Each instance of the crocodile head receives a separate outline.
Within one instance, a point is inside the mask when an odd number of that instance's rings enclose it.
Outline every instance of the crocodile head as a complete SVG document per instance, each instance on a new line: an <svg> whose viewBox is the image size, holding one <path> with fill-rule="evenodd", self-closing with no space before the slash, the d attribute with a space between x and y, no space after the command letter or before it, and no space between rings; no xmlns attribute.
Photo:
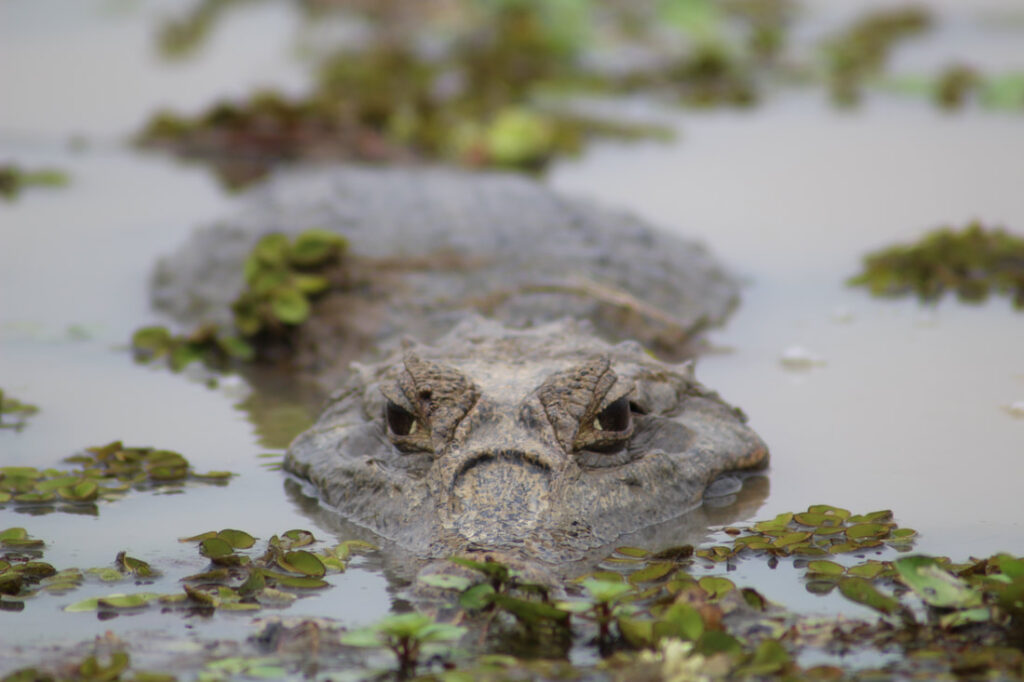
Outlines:
<svg viewBox="0 0 1024 682"><path fill-rule="evenodd" d="M632 532L679 517L700 503L706 487L724 472L765 466L768 450L738 412L695 381L690 364L669 365L656 360L635 343L609 345L591 335L581 323L558 322L527 330L511 330L496 323L474 318L429 347L410 344L379 365L355 366L344 386L334 394L316 425L296 439L285 458L286 469L311 481L324 501L347 518L426 558L479 549L496 550L558 563L577 559Z"/></svg>

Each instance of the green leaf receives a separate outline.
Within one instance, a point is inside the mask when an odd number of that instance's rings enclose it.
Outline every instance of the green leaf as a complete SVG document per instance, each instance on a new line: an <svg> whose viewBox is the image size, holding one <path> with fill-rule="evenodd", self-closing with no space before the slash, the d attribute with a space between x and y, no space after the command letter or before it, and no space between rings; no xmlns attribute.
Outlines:
<svg viewBox="0 0 1024 682"><path fill-rule="evenodd" d="M256 356L256 350L252 345L237 336L228 335L226 336L218 336L216 340L217 344L226 355L232 358L246 362L250 362L254 360Z"/></svg>
<svg viewBox="0 0 1024 682"><path fill-rule="evenodd" d="M949 629L981 623L986 623L992 620L992 615L990 609L986 607L979 607L945 614L938 619L941 626Z"/></svg>
<svg viewBox="0 0 1024 682"><path fill-rule="evenodd" d="M70 486L63 487L58 490L59 495L66 500L83 502L97 500L99 489L98 482L92 479L87 479Z"/></svg>
<svg viewBox="0 0 1024 682"><path fill-rule="evenodd" d="M483 573L493 580L503 584L509 580L509 568L500 562L492 561L480 562L470 559L462 557L450 557L449 560L457 564Z"/></svg>
<svg viewBox="0 0 1024 682"><path fill-rule="evenodd" d="M756 649L750 662L735 672L739 676L760 675L767 675L779 672L791 663L791 657L787 650L777 641L768 639L761 642Z"/></svg>
<svg viewBox="0 0 1024 682"><path fill-rule="evenodd" d="M708 593L710 599L715 600L719 599L726 594L736 588L735 584L729 579L716 576L705 576L699 579L698 584L704 591Z"/></svg>
<svg viewBox="0 0 1024 682"><path fill-rule="evenodd" d="M289 258L292 263L304 267L309 267L326 264L334 259L345 250L347 243L344 237L328 230L312 228L304 231L296 236L294 245L290 249Z"/></svg>
<svg viewBox="0 0 1024 682"><path fill-rule="evenodd" d="M286 288L275 291L271 301L273 314L282 324L297 325L303 322L309 317L311 310L310 305L304 294L296 289Z"/></svg>
<svg viewBox="0 0 1024 682"><path fill-rule="evenodd" d="M628 577L629 582L635 584L657 581L672 572L675 568L674 562L654 562L637 571L633 572Z"/></svg>
<svg viewBox="0 0 1024 682"><path fill-rule="evenodd" d="M675 603L666 610L654 625L654 634L656 638L669 637L677 637L689 641L693 641L699 638L704 632L704 622L699 612L694 606L684 603Z"/></svg>
<svg viewBox="0 0 1024 682"><path fill-rule="evenodd" d="M982 595L973 589L960 579L947 572L934 558L923 556L911 556L895 560L893 564L903 582L909 587L925 602L933 607L963 609L978 606L982 603Z"/></svg>
<svg viewBox="0 0 1024 682"><path fill-rule="evenodd" d="M224 529L216 533L216 537L226 542L234 549L247 549L253 546L255 542L255 538L249 534L243 531L234 529Z"/></svg>
<svg viewBox="0 0 1024 682"><path fill-rule="evenodd" d="M300 577L296 576L282 575L278 574L273 577L275 583L279 586L301 589L316 589L329 586L329 583L320 578L309 576L304 576Z"/></svg>
<svg viewBox="0 0 1024 682"><path fill-rule="evenodd" d="M788 529L788 525L794 519L794 514L790 513L783 513L778 515L772 520L759 522L754 525L754 529L760 532L771 531L779 531Z"/></svg>
<svg viewBox="0 0 1024 682"><path fill-rule="evenodd" d="M848 573L852 576L869 579L873 579L877 577L887 570L885 564L878 562L869 562L853 566L848 569Z"/></svg>
<svg viewBox="0 0 1024 682"><path fill-rule="evenodd" d="M133 609L142 607L148 604L148 602L160 596L158 593L134 593L136 594L112 595L98 598L97 602L97 606L102 608L123 609Z"/></svg>
<svg viewBox="0 0 1024 682"><path fill-rule="evenodd" d="M320 578L326 573L326 569L319 557L312 553L304 550L298 550L285 553L282 561L278 562L282 567L293 572L301 573L305 575Z"/></svg>
<svg viewBox="0 0 1024 682"><path fill-rule="evenodd" d="M23 575L16 571L10 570L0 574L0 594L16 595L20 592L24 581Z"/></svg>
<svg viewBox="0 0 1024 682"><path fill-rule="evenodd" d="M625 617L619 617L616 621L620 632L625 640L634 648L645 648L653 646L655 640L654 631L654 622L650 620Z"/></svg>
<svg viewBox="0 0 1024 682"><path fill-rule="evenodd" d="M846 598L874 609L884 614L889 615L896 613L901 610L902 606L897 600L880 592L867 580L860 578L844 578L839 581L839 590Z"/></svg>
<svg viewBox="0 0 1024 682"><path fill-rule="evenodd" d="M845 532L847 538L852 541L857 541L869 538L873 538L882 537L888 534L891 526L883 524L871 523L862 523L854 525L848 527Z"/></svg>
<svg viewBox="0 0 1024 682"><path fill-rule="evenodd" d="M315 536L309 531L301 529L290 529L281 535L289 541L287 545L290 548L296 548L305 546L315 543Z"/></svg>
<svg viewBox="0 0 1024 682"><path fill-rule="evenodd" d="M835 562L824 560L810 561L807 566L808 571L807 576L828 576L837 577L842 575L845 571L844 566Z"/></svg>
<svg viewBox="0 0 1024 682"><path fill-rule="evenodd" d="M614 582L602 580L591 580L582 581L581 585L588 593L594 603L608 604L633 591L632 586L621 582Z"/></svg>
<svg viewBox="0 0 1024 682"><path fill-rule="evenodd" d="M644 558L651 553L647 550L642 548L625 546L623 547L617 547L615 550L616 553L621 554L625 556L637 558Z"/></svg>
<svg viewBox="0 0 1024 682"><path fill-rule="evenodd" d="M135 331L132 337L131 344L135 351L149 357L156 357L167 353L171 346L172 336L166 327L160 326L142 327Z"/></svg>
<svg viewBox="0 0 1024 682"><path fill-rule="evenodd" d="M347 631L341 635L340 639L341 643L350 646L369 648L374 648L386 646L386 642L384 636L380 633L374 630L367 628Z"/></svg>
<svg viewBox="0 0 1024 682"><path fill-rule="evenodd" d="M308 296L314 295L322 292L329 288L330 282L325 276L319 275L298 274L294 277L293 282L297 289L304 294Z"/></svg>
<svg viewBox="0 0 1024 682"><path fill-rule="evenodd" d="M251 570L246 579L237 589L239 595L243 597L248 597L263 591L266 585L264 576L262 572L258 570Z"/></svg>
<svg viewBox="0 0 1024 682"><path fill-rule="evenodd" d="M117 553L116 562L121 568L125 572L138 577L149 577L154 575L154 572L148 563L139 559L129 556L128 557L124 551Z"/></svg>
<svg viewBox="0 0 1024 682"><path fill-rule="evenodd" d="M459 602L461 607L467 610L477 610L482 609L490 605L495 594L493 586L487 583L483 583L472 586L460 595Z"/></svg>
<svg viewBox="0 0 1024 682"><path fill-rule="evenodd" d="M568 622L569 614L549 604L519 599L500 593L494 593L490 600L501 608L511 613L526 624L534 625L542 621L552 621L560 623Z"/></svg>
<svg viewBox="0 0 1024 682"><path fill-rule="evenodd" d="M10 540L25 540L29 537L26 529L19 527L11 527L0 532L0 542L4 542Z"/></svg>
<svg viewBox="0 0 1024 682"><path fill-rule="evenodd" d="M200 553L204 556L211 559L225 557L234 553L234 549L229 542L219 537L210 537L200 541Z"/></svg>

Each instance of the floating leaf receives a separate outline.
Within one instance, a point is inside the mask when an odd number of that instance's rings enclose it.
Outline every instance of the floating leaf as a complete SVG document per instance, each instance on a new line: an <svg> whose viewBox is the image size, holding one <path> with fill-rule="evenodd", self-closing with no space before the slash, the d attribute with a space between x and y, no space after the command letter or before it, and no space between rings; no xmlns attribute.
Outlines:
<svg viewBox="0 0 1024 682"><path fill-rule="evenodd" d="M675 569L675 565L671 562L654 562L641 569L631 573L628 577L629 582L636 584L655 581L666 576Z"/></svg>
<svg viewBox="0 0 1024 682"><path fill-rule="evenodd" d="M823 560L809 562L807 566L809 576L828 576L837 577L842 575L846 569L842 565L835 562Z"/></svg>
<svg viewBox="0 0 1024 682"><path fill-rule="evenodd" d="M851 577L839 580L839 588L841 593L850 600L860 603L888 615L899 612L902 608L899 602L895 599L878 591L870 582L864 579Z"/></svg>
<svg viewBox="0 0 1024 682"><path fill-rule="evenodd" d="M876 578L887 570L887 565L880 562L869 562L853 566L848 569L848 573L852 576L868 579L872 579Z"/></svg>
<svg viewBox="0 0 1024 682"><path fill-rule="evenodd" d="M854 525L848 527L845 532L847 538L852 541L858 541L870 538L876 538L884 536L888 534L890 526L876 523L863 523Z"/></svg>
<svg viewBox="0 0 1024 682"><path fill-rule="evenodd" d="M288 547L295 548L306 546L315 543L315 538L311 532L301 529L291 529L281 535L288 540Z"/></svg>
<svg viewBox="0 0 1024 682"><path fill-rule="evenodd" d="M530 625L543 621L550 621L564 623L570 618L568 613L548 604L520 599L501 593L494 593L490 600L503 609L511 613L519 619Z"/></svg>
<svg viewBox="0 0 1024 682"><path fill-rule="evenodd" d="M698 580L699 586L708 594L710 599L715 600L719 599L726 594L736 588L735 584L729 579L715 576L704 576Z"/></svg>
<svg viewBox="0 0 1024 682"><path fill-rule="evenodd" d="M326 571L321 559L314 554L303 550L297 550L285 553L282 560L277 561L279 565L286 570L318 578L323 576Z"/></svg>
<svg viewBox="0 0 1024 682"><path fill-rule="evenodd" d="M137 594L115 595L97 598L97 606L101 608L122 609L133 609L142 607L160 595L154 593L135 593Z"/></svg>
<svg viewBox="0 0 1024 682"><path fill-rule="evenodd" d="M922 556L911 556L896 560L893 564L903 582L928 604L940 608L952 608L963 609L978 606L982 603L982 595L963 581L945 570L933 558Z"/></svg>
<svg viewBox="0 0 1024 682"><path fill-rule="evenodd" d="M211 537L202 540L200 543L200 553L204 556L212 559L224 557L228 556L234 553L234 549L229 542L219 537Z"/></svg>
<svg viewBox="0 0 1024 682"><path fill-rule="evenodd" d="M8 528L0 532L0 542L6 542L11 540L18 541L28 539L28 534L25 528L19 527L11 527L13 528Z"/></svg>
<svg viewBox="0 0 1024 682"><path fill-rule="evenodd" d="M791 513L783 513L778 515L772 520L759 522L754 525L754 529L760 532L777 531L784 531L788 529L789 524L795 516Z"/></svg>
<svg viewBox="0 0 1024 682"><path fill-rule="evenodd" d="M253 546L255 542L255 538L247 533L243 531L232 529L224 529L216 533L216 537L226 542L234 549L247 549Z"/></svg>
<svg viewBox="0 0 1024 682"><path fill-rule="evenodd" d="M643 558L649 555L651 553L647 550L642 548L625 546L623 547L617 547L615 550L616 553L629 557L638 558Z"/></svg>
<svg viewBox="0 0 1024 682"><path fill-rule="evenodd" d="M155 574L151 567L147 562L126 555L126 552L122 551L117 554L116 558L116 562L121 568L125 572L138 577L150 577Z"/></svg>

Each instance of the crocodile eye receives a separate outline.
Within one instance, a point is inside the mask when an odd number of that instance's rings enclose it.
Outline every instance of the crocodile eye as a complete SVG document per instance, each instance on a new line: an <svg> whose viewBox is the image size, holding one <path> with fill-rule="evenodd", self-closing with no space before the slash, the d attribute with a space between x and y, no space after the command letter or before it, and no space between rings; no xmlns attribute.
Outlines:
<svg viewBox="0 0 1024 682"><path fill-rule="evenodd" d="M631 426L631 410L629 401L625 396L614 401L598 414L595 421L595 425L599 430L609 432L619 432L626 431Z"/></svg>
<svg viewBox="0 0 1024 682"><path fill-rule="evenodd" d="M407 410L392 401L388 400L385 409L385 419L389 429L394 434L400 436L407 436L414 433L418 423L415 416Z"/></svg>

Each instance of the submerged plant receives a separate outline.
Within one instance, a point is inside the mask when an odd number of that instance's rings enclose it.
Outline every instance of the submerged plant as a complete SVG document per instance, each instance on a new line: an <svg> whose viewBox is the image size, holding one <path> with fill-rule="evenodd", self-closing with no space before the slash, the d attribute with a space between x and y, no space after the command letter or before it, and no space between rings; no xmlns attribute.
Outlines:
<svg viewBox="0 0 1024 682"><path fill-rule="evenodd" d="M914 244L898 245L869 254L864 258L864 271L849 280L849 284L866 287L875 296L896 296L913 294L923 301L937 300L947 291L953 291L963 301L983 301L993 292L1011 296L1016 309L1024 309L1024 238L1001 229L986 228L979 222L973 222L961 230L942 228L930 232Z"/></svg>

